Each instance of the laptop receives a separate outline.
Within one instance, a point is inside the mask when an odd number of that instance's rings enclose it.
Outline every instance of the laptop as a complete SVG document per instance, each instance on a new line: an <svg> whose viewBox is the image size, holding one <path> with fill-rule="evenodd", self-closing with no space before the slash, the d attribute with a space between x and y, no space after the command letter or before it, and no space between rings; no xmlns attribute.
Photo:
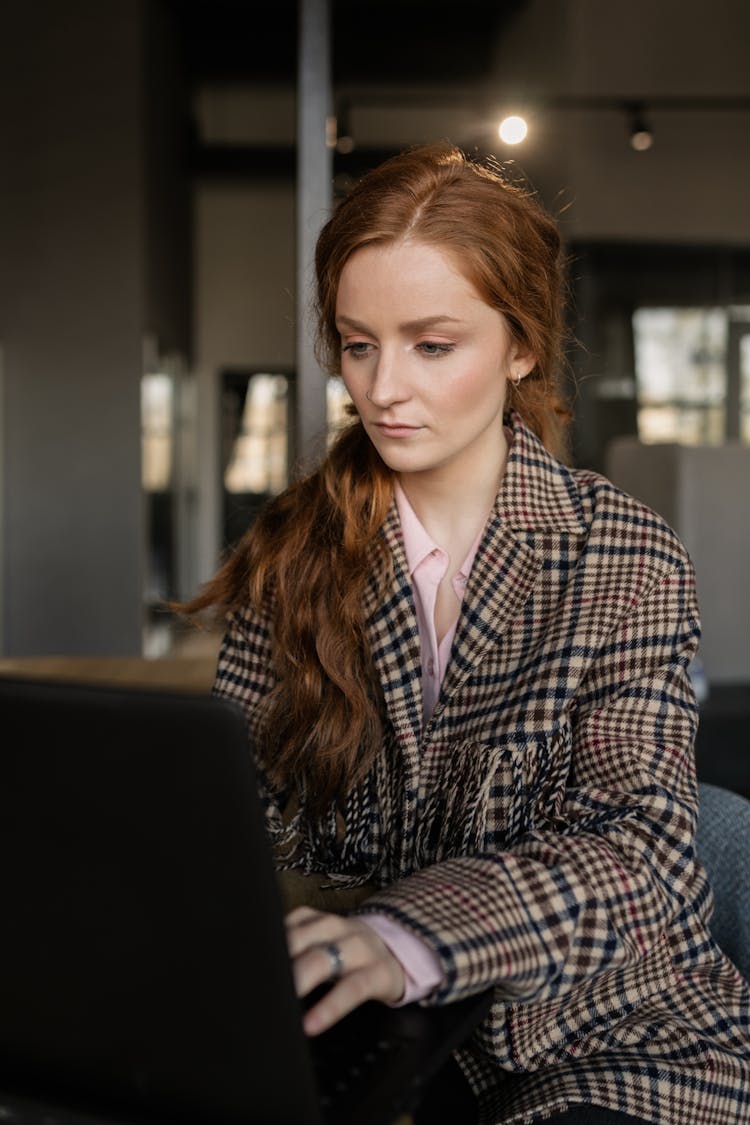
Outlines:
<svg viewBox="0 0 750 1125"><path fill-rule="evenodd" d="M389 1125L416 1107L429 1081L490 1010L491 992L439 1007L364 1005L322 1036L307 1038L301 1026L302 1003L295 995L283 928L283 908L264 826L244 716L238 706L216 697L144 688L25 679L0 679L0 888L0 1120L12 1125L83 1125L173 1122L231 1125Z"/></svg>

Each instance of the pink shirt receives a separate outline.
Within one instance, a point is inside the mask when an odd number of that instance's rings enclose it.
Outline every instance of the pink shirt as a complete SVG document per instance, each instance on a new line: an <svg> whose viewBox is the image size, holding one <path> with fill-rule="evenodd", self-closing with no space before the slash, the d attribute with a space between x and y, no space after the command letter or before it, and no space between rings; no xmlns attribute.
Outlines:
<svg viewBox="0 0 750 1125"><path fill-rule="evenodd" d="M405 552L414 594L419 630L422 662L423 720L428 721L435 707L451 651L460 606L476 552L484 529L478 535L452 582L457 601L456 619L438 644L435 623L435 607L438 587L448 568L450 560L448 554L433 541L419 520L397 481L395 494L403 535ZM419 999L434 989L442 980L442 971L436 954L418 938L384 915L372 914L364 919L378 934L401 963L406 977L405 993L396 1007Z"/></svg>

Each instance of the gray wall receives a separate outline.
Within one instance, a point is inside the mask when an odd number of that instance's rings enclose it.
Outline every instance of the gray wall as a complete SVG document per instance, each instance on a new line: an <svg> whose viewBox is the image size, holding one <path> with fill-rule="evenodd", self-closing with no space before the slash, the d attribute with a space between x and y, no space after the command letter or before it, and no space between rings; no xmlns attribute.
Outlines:
<svg viewBox="0 0 750 1125"><path fill-rule="evenodd" d="M1 650L12 657L33 654L131 654L141 652L144 572L144 511L140 480L140 382L144 334L149 333L186 339L188 306L162 278L150 252L179 269L174 240L158 239L147 154L159 118L147 113L149 20L145 5L131 0L112 0L100 5L78 0L37 0L5 9L0 50L0 338L3 353L0 453L3 516L0 545L2 553ZM173 214L179 209L179 196L173 192L169 204ZM159 310L156 293L170 294Z"/></svg>

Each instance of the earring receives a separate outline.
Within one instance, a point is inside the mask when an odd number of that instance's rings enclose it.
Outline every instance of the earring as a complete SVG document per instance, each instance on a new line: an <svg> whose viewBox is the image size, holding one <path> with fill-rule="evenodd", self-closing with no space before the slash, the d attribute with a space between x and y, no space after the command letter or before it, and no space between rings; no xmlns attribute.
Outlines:
<svg viewBox="0 0 750 1125"><path fill-rule="evenodd" d="M522 379L522 373L517 369L511 376L514 386L518 388Z"/></svg>

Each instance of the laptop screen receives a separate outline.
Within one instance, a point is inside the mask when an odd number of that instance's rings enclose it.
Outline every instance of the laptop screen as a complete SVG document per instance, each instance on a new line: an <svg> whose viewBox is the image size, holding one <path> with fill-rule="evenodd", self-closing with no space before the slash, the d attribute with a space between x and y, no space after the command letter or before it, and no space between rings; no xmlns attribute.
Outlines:
<svg viewBox="0 0 750 1125"><path fill-rule="evenodd" d="M0 941L0 1082L140 1111L177 1113L186 1119L239 1120L263 1112L265 1121L316 1120L314 1085L286 951L280 899L266 843L244 718L238 708L212 697L93 686L0 680L0 708L4 731L0 765L0 858L4 902Z"/></svg>

